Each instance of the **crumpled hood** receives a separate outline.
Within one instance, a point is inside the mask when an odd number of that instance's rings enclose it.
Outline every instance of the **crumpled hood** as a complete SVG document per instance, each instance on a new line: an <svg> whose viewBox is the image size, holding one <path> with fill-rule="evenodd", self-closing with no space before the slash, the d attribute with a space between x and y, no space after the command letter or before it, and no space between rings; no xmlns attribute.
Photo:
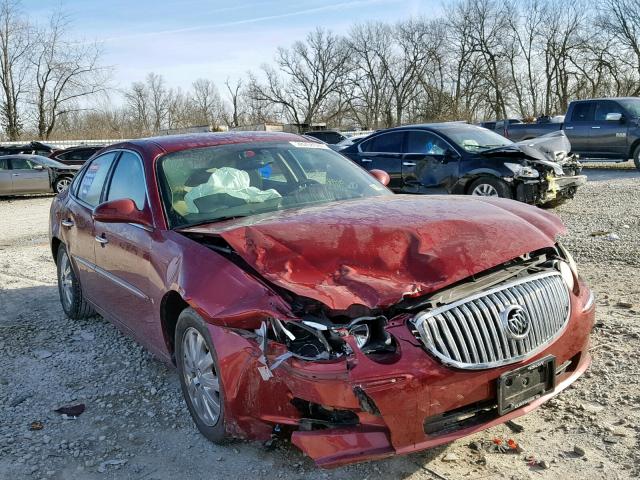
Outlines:
<svg viewBox="0 0 640 480"><path fill-rule="evenodd" d="M571 151L571 145L566 135L563 131L558 131L540 137L490 149L480 153L484 156L490 156L509 157L515 159L526 159L532 162L542 164L552 168L557 175L562 175L562 168L558 163L559 158L566 158Z"/></svg>
<svg viewBox="0 0 640 480"><path fill-rule="evenodd" d="M334 310L342 311L355 304L383 308L399 302L405 295L422 295L436 290L529 252L554 245L557 235L565 230L558 217L539 209L510 200L456 196L423 196L393 195L326 204L265 214L226 222L188 228L181 231L221 236L247 262L269 281L297 294L318 300Z"/></svg>

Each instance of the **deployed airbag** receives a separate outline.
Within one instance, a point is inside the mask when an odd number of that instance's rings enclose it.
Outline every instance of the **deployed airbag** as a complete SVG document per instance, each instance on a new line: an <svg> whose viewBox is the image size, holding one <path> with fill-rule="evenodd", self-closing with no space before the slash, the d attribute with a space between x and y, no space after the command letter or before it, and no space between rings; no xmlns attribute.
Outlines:
<svg viewBox="0 0 640 480"><path fill-rule="evenodd" d="M261 203L265 201L282 197L276 190L272 189L264 190L251 186L249 174L245 171L229 167L222 167L212 172L207 182L196 186L186 193L185 198L188 213L200 213L194 201L200 198L218 194L226 194L249 203Z"/></svg>

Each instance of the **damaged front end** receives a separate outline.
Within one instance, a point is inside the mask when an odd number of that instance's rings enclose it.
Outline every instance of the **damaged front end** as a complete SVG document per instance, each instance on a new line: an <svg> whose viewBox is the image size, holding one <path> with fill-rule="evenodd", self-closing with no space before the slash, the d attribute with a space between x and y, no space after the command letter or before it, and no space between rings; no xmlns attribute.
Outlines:
<svg viewBox="0 0 640 480"><path fill-rule="evenodd" d="M570 259L562 248L546 248L517 258L428 294L405 295L394 304L382 307L353 306L349 309L335 310L314 299L302 296L267 280L244 261L233 248L215 237L190 233L190 237L221 253L276 293L289 307L288 311L262 313L255 328L236 328L212 324L209 328L217 350L225 393L229 435L267 441L279 434L291 434L291 441L322 467L333 467L358 461L376 459L432 447L525 413L546 399L542 397L519 410L500 416L494 383L505 368L499 367L481 371L463 368L457 370L434 354L419 332L419 314L452 304L479 292L535 277L553 277L581 296L578 277L569 265ZM589 358L574 347L586 345L587 329L570 334L551 350L557 359L557 392L569 384L586 368Z"/></svg>
<svg viewBox="0 0 640 480"><path fill-rule="evenodd" d="M578 188L586 183L587 179L586 175L581 175L582 167L577 155L571 153L571 145L564 132L559 131L538 138L496 148L483 152L483 156L498 157L505 160L504 166L514 174L509 180L514 183L516 199L523 202L537 205L554 204L574 197Z"/></svg>

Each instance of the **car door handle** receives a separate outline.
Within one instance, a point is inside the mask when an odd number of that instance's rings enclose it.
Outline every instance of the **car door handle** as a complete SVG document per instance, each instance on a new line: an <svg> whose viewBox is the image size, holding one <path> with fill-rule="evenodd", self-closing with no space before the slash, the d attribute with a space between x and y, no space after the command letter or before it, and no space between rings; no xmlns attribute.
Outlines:
<svg viewBox="0 0 640 480"><path fill-rule="evenodd" d="M61 221L61 225L64 227L69 228L74 226L75 225L73 221L69 219L65 219Z"/></svg>
<svg viewBox="0 0 640 480"><path fill-rule="evenodd" d="M102 235L100 236L95 236L95 240L99 243L104 247L105 245L109 243L108 239Z"/></svg>
<svg viewBox="0 0 640 480"><path fill-rule="evenodd" d="M402 166L416 166L416 163L414 162L403 162Z"/></svg>
<svg viewBox="0 0 640 480"><path fill-rule="evenodd" d="M575 127L571 126L567 126L566 128L565 126L565 130L571 130Z"/></svg>
<svg viewBox="0 0 640 480"><path fill-rule="evenodd" d="M370 163L374 160L370 159L368 159L364 158L366 159L362 159L360 160L364 163Z"/></svg>
<svg viewBox="0 0 640 480"><path fill-rule="evenodd" d="M599 129L602 127L598 126L593 126L590 128L595 129Z"/></svg>
<svg viewBox="0 0 640 480"><path fill-rule="evenodd" d="M19 176L21 175L17 173L13 173L12 176Z"/></svg>

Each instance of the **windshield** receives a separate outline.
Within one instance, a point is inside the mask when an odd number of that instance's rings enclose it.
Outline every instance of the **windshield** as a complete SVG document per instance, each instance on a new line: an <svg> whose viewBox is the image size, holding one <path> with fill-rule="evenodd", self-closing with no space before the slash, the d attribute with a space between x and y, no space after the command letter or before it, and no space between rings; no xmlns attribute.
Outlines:
<svg viewBox="0 0 640 480"><path fill-rule="evenodd" d="M640 99L618 99L619 104L621 104L626 111L633 117L631 118L636 118L640 117Z"/></svg>
<svg viewBox="0 0 640 480"><path fill-rule="evenodd" d="M165 207L171 228L181 227L314 204L392 194L386 188L365 171L321 143L301 142L249 143L184 150L164 156L159 163L159 179Z"/></svg>
<svg viewBox="0 0 640 480"><path fill-rule="evenodd" d="M445 132L452 141L465 150L471 152L478 152L480 151L512 144L513 142L494 132L483 128L473 127L469 127L458 129L450 129Z"/></svg>

